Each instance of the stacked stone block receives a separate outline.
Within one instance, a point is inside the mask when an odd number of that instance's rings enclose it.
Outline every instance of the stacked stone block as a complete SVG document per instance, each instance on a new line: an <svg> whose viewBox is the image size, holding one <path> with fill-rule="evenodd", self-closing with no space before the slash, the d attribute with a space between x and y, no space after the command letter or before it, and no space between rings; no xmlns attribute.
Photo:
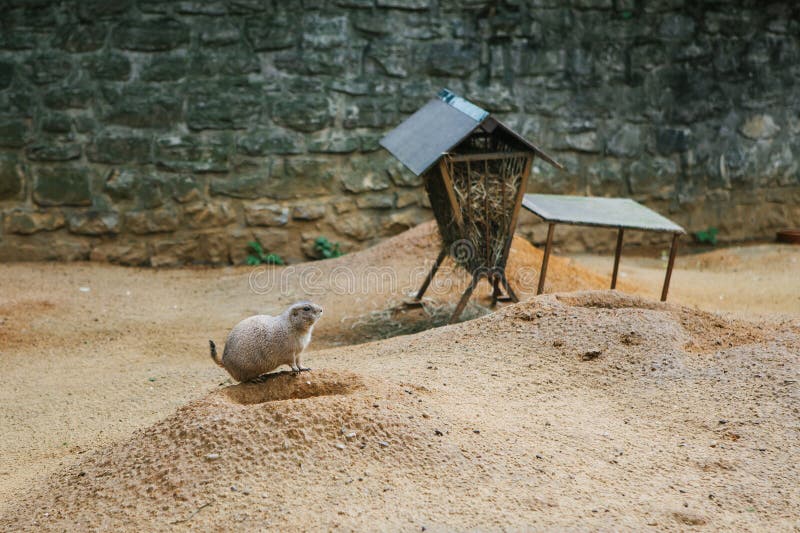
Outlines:
<svg viewBox="0 0 800 533"><path fill-rule="evenodd" d="M633 196L694 230L717 226L723 239L765 238L781 227L800 224L800 7L791 2L652 0L491 1L415 0L187 0L3 0L0 11L0 260L91 259L129 264L242 263L247 242L258 238L266 248L295 261L314 254L313 240L321 234L351 250L400 231L430 217L421 182L377 146L380 137L444 86L468 97L553 154L569 168L563 174L537 164L532 173L530 191ZM564 233L576 246L599 247L610 241ZM529 217L522 230L536 229Z"/></svg>

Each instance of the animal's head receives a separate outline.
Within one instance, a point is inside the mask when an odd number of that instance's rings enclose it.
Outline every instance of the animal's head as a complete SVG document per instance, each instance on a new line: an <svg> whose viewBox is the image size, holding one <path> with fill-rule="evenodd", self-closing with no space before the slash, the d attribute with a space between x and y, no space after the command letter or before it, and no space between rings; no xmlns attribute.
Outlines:
<svg viewBox="0 0 800 533"><path fill-rule="evenodd" d="M323 311L322 307L309 301L302 301L294 304L287 310L288 316L291 323L296 329L305 330L311 328L320 317Z"/></svg>

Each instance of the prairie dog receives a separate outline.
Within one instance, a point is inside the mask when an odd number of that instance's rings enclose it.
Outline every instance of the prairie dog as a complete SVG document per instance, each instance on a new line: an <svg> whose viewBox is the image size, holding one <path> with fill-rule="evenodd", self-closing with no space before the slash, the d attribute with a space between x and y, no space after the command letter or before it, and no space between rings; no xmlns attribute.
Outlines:
<svg viewBox="0 0 800 533"><path fill-rule="evenodd" d="M278 316L257 315L244 319L235 326L228 335L222 357L218 358L215 342L209 341L211 357L218 365L226 369L233 378L240 382L249 381L271 371L284 364L290 366L293 371L311 370L302 366L301 355L310 342L313 326L322 314L323 310L320 306L308 301L302 301L292 305Z"/></svg>

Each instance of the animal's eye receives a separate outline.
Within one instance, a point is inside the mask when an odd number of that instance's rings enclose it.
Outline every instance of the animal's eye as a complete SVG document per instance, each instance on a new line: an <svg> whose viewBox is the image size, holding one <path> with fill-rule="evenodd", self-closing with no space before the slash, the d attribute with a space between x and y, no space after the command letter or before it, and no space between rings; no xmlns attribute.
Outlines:
<svg viewBox="0 0 800 533"><path fill-rule="evenodd" d="M303 309L305 311L310 311L311 309L311 307L309 306L304 306Z"/></svg>

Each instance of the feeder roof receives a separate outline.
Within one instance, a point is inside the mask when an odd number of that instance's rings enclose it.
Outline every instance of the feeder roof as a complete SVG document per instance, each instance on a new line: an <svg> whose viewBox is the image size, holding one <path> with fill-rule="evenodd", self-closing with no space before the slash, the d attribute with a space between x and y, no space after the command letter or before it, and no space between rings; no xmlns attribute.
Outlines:
<svg viewBox="0 0 800 533"><path fill-rule="evenodd" d="M482 125L491 132L497 127L501 127L532 151L558 168L563 168L548 155L497 120L490 116L488 112L446 89L442 89L437 95L398 126L381 139L380 144L417 176L421 175L437 162L440 157L458 144L477 128Z"/></svg>

